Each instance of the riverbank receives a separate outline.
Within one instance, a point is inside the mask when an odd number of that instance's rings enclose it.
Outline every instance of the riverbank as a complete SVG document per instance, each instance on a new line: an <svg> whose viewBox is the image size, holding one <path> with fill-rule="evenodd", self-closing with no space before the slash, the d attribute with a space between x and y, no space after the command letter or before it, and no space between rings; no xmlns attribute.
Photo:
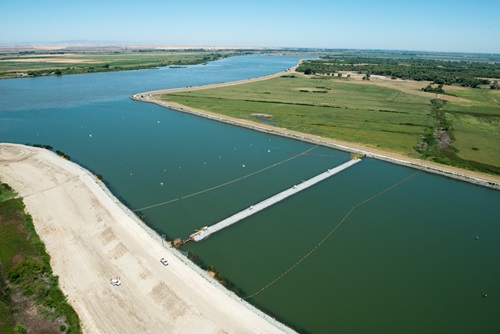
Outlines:
<svg viewBox="0 0 500 334"><path fill-rule="evenodd" d="M500 177L494 175L458 168L420 159L408 157L399 153L372 147L358 143L346 142L299 132L258 122L236 118L219 114L196 108L189 107L178 103L162 101L160 98L162 94L177 92L197 90L236 85L252 82L265 80L295 72L297 65L285 71L262 77L237 81L201 86L170 89L133 94L131 98L138 101L154 103L166 108L233 125L247 128L258 131L277 135L307 142L343 151L362 154L368 157L401 165L475 184L495 189L500 190Z"/></svg>
<svg viewBox="0 0 500 334"><path fill-rule="evenodd" d="M89 172L78 165L66 160L47 150L15 144L0 144L0 179L12 186L23 199L28 213L32 215L35 227L51 257L51 263L54 274L58 276L61 288L80 317L84 333L202 333L293 333L293 331L241 300L234 294L227 290L175 250L165 245L160 236L150 229L112 195L102 182ZM110 285L111 278L119 278L121 286ZM168 260L169 266L163 266L159 261L162 257Z"/></svg>

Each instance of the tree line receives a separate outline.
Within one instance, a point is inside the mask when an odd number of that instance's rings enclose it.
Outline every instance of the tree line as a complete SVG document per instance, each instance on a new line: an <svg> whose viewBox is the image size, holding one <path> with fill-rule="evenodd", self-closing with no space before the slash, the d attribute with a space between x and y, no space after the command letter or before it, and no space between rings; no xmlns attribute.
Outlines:
<svg viewBox="0 0 500 334"><path fill-rule="evenodd" d="M330 75L339 71L352 71L367 75L371 74L389 76L394 79L398 78L405 79L410 79L418 81L431 81L436 84L457 85L468 87L478 87L482 85L491 85L492 83L488 78L500 78L500 63L489 62L453 61L407 58L407 59L331 56L325 56L319 59L303 61L297 70L301 72L316 74L326 74ZM495 89L492 84L491 88Z"/></svg>

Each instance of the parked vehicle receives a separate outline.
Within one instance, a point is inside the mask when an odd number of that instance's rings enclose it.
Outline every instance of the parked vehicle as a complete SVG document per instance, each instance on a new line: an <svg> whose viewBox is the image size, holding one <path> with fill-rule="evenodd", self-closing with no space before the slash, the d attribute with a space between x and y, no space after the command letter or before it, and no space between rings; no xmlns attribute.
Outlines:
<svg viewBox="0 0 500 334"><path fill-rule="evenodd" d="M121 281L117 279L111 279L110 282L113 286L119 286L121 285Z"/></svg>

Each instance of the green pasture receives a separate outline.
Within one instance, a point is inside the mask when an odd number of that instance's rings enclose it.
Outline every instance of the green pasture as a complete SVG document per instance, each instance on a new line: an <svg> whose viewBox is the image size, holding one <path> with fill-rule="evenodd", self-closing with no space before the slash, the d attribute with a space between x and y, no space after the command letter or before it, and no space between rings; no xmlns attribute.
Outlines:
<svg viewBox="0 0 500 334"><path fill-rule="evenodd" d="M280 127L344 141L359 143L415 157L421 157L460 167L500 174L499 133L500 105L494 102L493 95L499 99L497 92L484 89L468 89L452 92L458 96L472 101L470 102L448 102L441 109L452 126L449 130L451 135L454 152L440 152L436 150L424 155L416 151L414 147L426 135L432 137L433 131L442 124L437 119L435 108L428 97L404 92L396 89L377 86L370 82L353 81L329 78L294 76L289 75L268 80L238 85L165 94L161 98L166 101L171 101L217 113L238 118L264 122ZM266 119L255 117L253 113L263 113L273 116Z"/></svg>
<svg viewBox="0 0 500 334"><path fill-rule="evenodd" d="M478 162L493 166L500 167L500 102L500 91L487 89L468 89L453 91L453 94L471 101L469 102L462 102L448 101L443 108L452 124L454 137L455 140L453 144L457 151L457 156L465 160Z"/></svg>
<svg viewBox="0 0 500 334"><path fill-rule="evenodd" d="M412 148L419 139L419 135L430 123L432 106L427 98L402 93L396 90L378 87L368 84L326 79L312 79L301 77L281 77L269 80L240 85L163 95L163 99L177 102L190 106L244 119L257 120L251 113L263 113L272 115L269 121L277 126L312 134L352 142L356 142L378 147L384 147L391 150L408 152L414 155Z"/></svg>

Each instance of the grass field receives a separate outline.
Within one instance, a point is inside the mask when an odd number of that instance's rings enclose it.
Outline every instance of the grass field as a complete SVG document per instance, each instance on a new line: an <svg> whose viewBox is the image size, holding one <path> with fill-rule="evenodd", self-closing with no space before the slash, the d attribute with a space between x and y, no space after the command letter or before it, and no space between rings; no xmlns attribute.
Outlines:
<svg viewBox="0 0 500 334"><path fill-rule="evenodd" d="M81 333L78 316L67 302L65 297L58 286L58 278L52 274L49 262L50 258L46 252L43 244L36 233L30 216L24 214L24 205L21 199L14 198L15 194L8 185L0 183L0 334L19 333Z"/></svg>
<svg viewBox="0 0 500 334"><path fill-rule="evenodd" d="M448 101L443 108L451 122L453 127L454 141L453 145L457 150L457 156L465 160L473 161L499 167L500 165L500 108L500 91L496 90L482 89L462 89L458 90L449 90L454 94L471 102L462 102Z"/></svg>
<svg viewBox="0 0 500 334"><path fill-rule="evenodd" d="M345 81L322 79L311 79L298 76L293 78L289 77L281 77L265 81L206 90L192 91L165 95L164 99L231 116L252 120L257 120L251 113L263 113L272 115L271 122L280 127L342 140L389 148L398 151L411 151L423 131L431 121L432 105L427 98L403 93L397 90L366 84L355 84Z"/></svg>
<svg viewBox="0 0 500 334"><path fill-rule="evenodd" d="M500 105L493 99L500 100L496 91L481 89L458 89L451 92L466 100L448 101L438 108L430 102L436 95L420 91L426 84L417 85L413 82L405 86L399 81L392 84L390 80L380 83L369 81L313 76L288 75L268 80L238 85L165 94L162 99L213 112L238 118L259 121L253 114L262 113L272 115L263 121L284 128L344 141L358 143L414 157L424 158L451 165L500 175L500 152L496 148L500 147ZM438 145L436 135L445 122L451 143L445 149ZM415 149L416 145L425 141L430 145L425 151Z"/></svg>
<svg viewBox="0 0 500 334"><path fill-rule="evenodd" d="M24 76L57 75L85 73L151 68L163 66L197 64L212 60L219 59L228 56L230 52L219 52L215 53L206 51L176 52L137 52L125 53L121 52L113 53L66 53L44 54L21 54L0 56L0 78L6 78Z"/></svg>

